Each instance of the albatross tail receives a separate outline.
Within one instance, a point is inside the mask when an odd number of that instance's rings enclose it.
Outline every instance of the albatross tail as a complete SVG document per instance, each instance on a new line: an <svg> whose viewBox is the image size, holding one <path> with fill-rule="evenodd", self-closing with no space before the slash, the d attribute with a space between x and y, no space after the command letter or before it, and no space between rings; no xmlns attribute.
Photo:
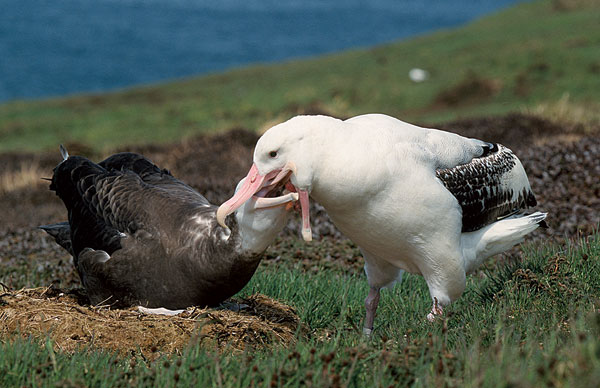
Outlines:
<svg viewBox="0 0 600 388"><path fill-rule="evenodd" d="M525 235L529 234L539 226L547 226L544 221L548 213L537 212L527 215L517 215L500 220L476 231L463 233L462 232L461 239L465 268L466 272L470 272L478 268L484 260L499 253L506 251L515 245L523 241Z"/></svg>

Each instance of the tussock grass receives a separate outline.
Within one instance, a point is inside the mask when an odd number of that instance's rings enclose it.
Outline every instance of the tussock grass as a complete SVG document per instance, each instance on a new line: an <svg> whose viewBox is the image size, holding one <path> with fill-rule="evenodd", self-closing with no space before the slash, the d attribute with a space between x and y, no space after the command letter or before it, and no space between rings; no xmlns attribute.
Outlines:
<svg viewBox="0 0 600 388"><path fill-rule="evenodd" d="M522 109L523 113L535 115L544 118L561 125L565 128L565 135L589 135L600 132L600 106L593 104L574 103L570 97L569 93L565 93L559 100L551 102L546 102L540 103L532 107Z"/></svg>
<svg viewBox="0 0 600 388"><path fill-rule="evenodd" d="M33 162L27 164L23 163L15 170L4 171L0 176L0 195L27 188L31 188L33 186L41 186L48 183L41 179L45 173L37 162Z"/></svg>

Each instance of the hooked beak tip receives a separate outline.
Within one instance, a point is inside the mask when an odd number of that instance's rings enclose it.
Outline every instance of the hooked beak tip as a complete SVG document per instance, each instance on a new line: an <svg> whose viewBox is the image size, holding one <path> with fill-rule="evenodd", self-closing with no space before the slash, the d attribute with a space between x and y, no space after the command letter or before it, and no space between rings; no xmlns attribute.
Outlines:
<svg viewBox="0 0 600 388"><path fill-rule="evenodd" d="M225 219L230 213L226 207L222 205L217 209L216 216L216 218L219 225L226 229L229 229L227 225L225 223Z"/></svg>

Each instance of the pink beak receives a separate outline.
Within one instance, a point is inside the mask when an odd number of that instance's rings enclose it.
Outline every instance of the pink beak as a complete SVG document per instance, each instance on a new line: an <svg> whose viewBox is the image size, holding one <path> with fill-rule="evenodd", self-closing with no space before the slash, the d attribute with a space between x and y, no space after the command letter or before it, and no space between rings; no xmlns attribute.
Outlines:
<svg viewBox="0 0 600 388"><path fill-rule="evenodd" d="M233 197L226 201L218 208L216 216L218 223L226 229L225 218L236 210L259 191L264 187L276 184L284 178L290 171L295 172L295 167L292 163L288 163L283 169L271 171L265 175L260 175L256 164L253 164L245 179L243 184ZM305 241L312 241L312 233L310 225L309 210L309 196L307 190L298 190L290 183L287 187L295 189L298 193L301 207L302 219L302 236Z"/></svg>

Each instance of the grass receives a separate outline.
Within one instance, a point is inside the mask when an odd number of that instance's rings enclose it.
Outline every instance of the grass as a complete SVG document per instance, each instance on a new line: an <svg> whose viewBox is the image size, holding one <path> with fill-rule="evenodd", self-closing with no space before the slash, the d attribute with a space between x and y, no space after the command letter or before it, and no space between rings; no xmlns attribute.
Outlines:
<svg viewBox="0 0 600 388"><path fill-rule="evenodd" d="M25 188L43 184L39 176L44 176L44 172L41 168L38 163L34 162L30 164L23 163L17 170L7 171L0 173L0 195L6 193L16 191Z"/></svg>
<svg viewBox="0 0 600 388"><path fill-rule="evenodd" d="M580 104L576 104L572 102L568 93L566 93L558 100L551 103L541 103L531 107L523 109L524 113L544 117L549 120L556 123L561 124L568 128L574 128L578 126L582 127L584 133L591 134L595 128L600 128L600 110L595 110Z"/></svg>
<svg viewBox="0 0 600 388"><path fill-rule="evenodd" d="M522 4L456 29L440 31L429 35L367 49L273 65L261 65L169 83L135 88L112 93L74 96L40 101L17 101L0 106L0 151L54 149L58 143L79 142L102 151L133 143L175 141L198 133L215 132L239 126L260 130L302 112L323 112L340 116L349 116L369 112L383 112L409 121L432 123L470 116L498 114L555 103L568 92L570 103L588 112L599 112L600 68L600 31L597 27L600 10L597 2L584 0L548 0ZM408 71L415 66L428 70L431 76L428 81L416 84L408 80Z"/></svg>
<svg viewBox="0 0 600 388"><path fill-rule="evenodd" d="M458 386L476 387L497 386L593 386L600 377L600 280L600 234L562 246L527 246L522 261L489 264L483 276L469 277L466 293L446 310L446 317L432 324L424 320L431 303L422 277L408 275L401 286L383 292L374 335L370 340L363 337L360 330L363 313L363 300L367 291L364 275L331 268L316 274L303 269L296 258L288 255L276 263L263 266L241 294L251 294L258 291L291 304L311 330L311 337L301 337L292 347L242 353L225 351L221 354L190 344L181 355L164 356L153 362L145 362L133 348L131 357L122 357L88 348L71 355L56 352L49 341L39 344L29 340L4 338L0 344L0 386L163 386L266 387Z"/></svg>

